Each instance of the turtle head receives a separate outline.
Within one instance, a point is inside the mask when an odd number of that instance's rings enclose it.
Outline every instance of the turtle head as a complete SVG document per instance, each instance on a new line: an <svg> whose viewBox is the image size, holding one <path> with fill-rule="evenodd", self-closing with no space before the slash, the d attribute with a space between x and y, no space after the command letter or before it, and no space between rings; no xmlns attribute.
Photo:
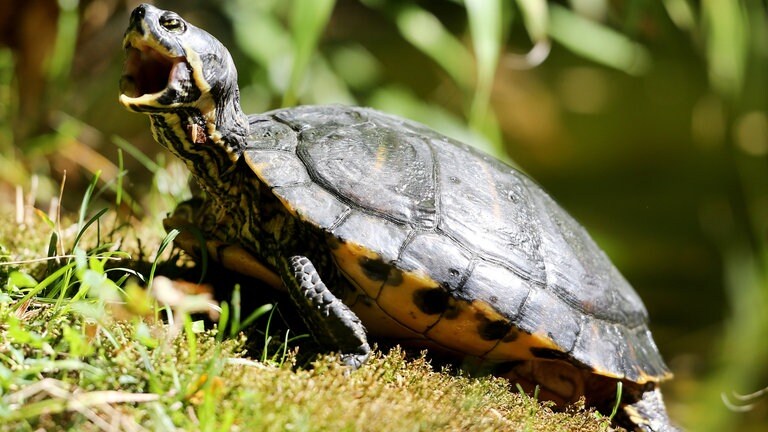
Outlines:
<svg viewBox="0 0 768 432"><path fill-rule="evenodd" d="M147 4L141 4L133 10L123 41L126 57L123 74L120 83L120 103L130 110L170 118L175 115L189 118L191 112L196 119L193 125L186 125L189 144L202 144L211 140L227 146L227 151L237 153L248 132L248 121L240 106L236 68L229 52L218 40L205 31L187 22L174 12L162 10Z"/></svg>

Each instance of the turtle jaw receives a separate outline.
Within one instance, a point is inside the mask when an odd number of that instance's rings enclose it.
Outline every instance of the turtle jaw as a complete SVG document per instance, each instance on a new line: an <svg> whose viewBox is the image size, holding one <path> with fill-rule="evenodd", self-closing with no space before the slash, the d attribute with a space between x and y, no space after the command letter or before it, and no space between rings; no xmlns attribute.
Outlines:
<svg viewBox="0 0 768 432"><path fill-rule="evenodd" d="M125 48L126 56L123 73L120 82L120 103L132 111L154 111L174 108L179 101L179 94L172 94L174 89L185 88L184 82L190 81L189 64L186 57L173 55L161 46L153 46L141 39L133 40L126 38Z"/></svg>

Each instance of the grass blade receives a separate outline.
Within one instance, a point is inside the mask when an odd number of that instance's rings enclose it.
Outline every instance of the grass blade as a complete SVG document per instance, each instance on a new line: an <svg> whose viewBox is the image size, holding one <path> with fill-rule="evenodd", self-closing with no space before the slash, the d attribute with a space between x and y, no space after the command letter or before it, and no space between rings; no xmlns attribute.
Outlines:
<svg viewBox="0 0 768 432"><path fill-rule="evenodd" d="M97 171L93 177L86 190L83 196L79 212L78 227L80 227L80 231L82 232L83 222L87 213L88 208L101 172Z"/></svg>
<svg viewBox="0 0 768 432"><path fill-rule="evenodd" d="M472 89L474 81L474 72L471 66L474 61L471 54L462 43L462 42L452 35L433 14L415 5L405 5L396 11L394 19L400 33L405 39L438 64L446 71L459 87L468 92Z"/></svg>
<svg viewBox="0 0 768 432"><path fill-rule="evenodd" d="M167 247L171 245L173 241L180 232L178 229L173 229L167 233L161 244L153 261L148 278L147 285L149 287L151 287L158 264L160 260L160 257Z"/></svg>
<svg viewBox="0 0 768 432"><path fill-rule="evenodd" d="M729 0L709 0L701 3L707 30L707 54L709 65L710 81L719 91L728 96L737 96L742 88L745 74L749 47L748 30L750 25L743 3Z"/></svg>
<svg viewBox="0 0 768 432"><path fill-rule="evenodd" d="M137 160L142 166L154 174L162 168L159 165L128 141L114 134L111 139L114 144Z"/></svg>
<svg viewBox="0 0 768 432"><path fill-rule="evenodd" d="M476 63L476 79L475 90L469 110L469 125L471 129L482 134L492 145L491 153L498 156L505 153L502 140L501 131L494 112L490 106L491 95L501 51L503 33L503 3L499 0L465 0Z"/></svg>
<svg viewBox="0 0 768 432"><path fill-rule="evenodd" d="M521 13L525 27L531 40L535 43L547 39L548 35L549 21L548 3L544 0L516 0Z"/></svg>
<svg viewBox="0 0 768 432"><path fill-rule="evenodd" d="M270 304L266 304L261 306L252 312L240 325L238 331L249 326L251 323L268 312L272 311L275 305Z"/></svg>
<svg viewBox="0 0 768 432"><path fill-rule="evenodd" d="M118 171L116 191L116 195L115 202L118 209L122 201L123 185L123 178L126 173L124 166L123 153L122 149L118 148Z"/></svg>
<svg viewBox="0 0 768 432"><path fill-rule="evenodd" d="M582 17L563 7L552 4L550 8L550 17L551 23L549 27L550 37L575 53L596 62L622 71L631 75L640 75L647 71L651 63L650 55L644 47L621 34L598 23Z"/></svg>
<svg viewBox="0 0 768 432"><path fill-rule="evenodd" d="M501 50L502 36L502 4L500 0L465 0L472 42L476 60L477 74L477 82L470 112L470 125L477 130L482 130L488 112L492 87Z"/></svg>
<svg viewBox="0 0 768 432"><path fill-rule="evenodd" d="M76 249L79 244L79 242L84 234L87 230L93 223L98 221L108 210L108 208L103 208L93 216L83 225L82 219L78 226L82 226L81 227L78 232L73 243L72 250Z"/></svg>
<svg viewBox="0 0 768 432"><path fill-rule="evenodd" d="M293 35L294 49L294 58L289 85L286 91L282 102L282 106L291 106L297 103L299 90L304 78L308 66L320 36L326 25L335 4L335 0L295 0L292 8L291 21L291 30Z"/></svg>
<svg viewBox="0 0 768 432"><path fill-rule="evenodd" d="M623 388L623 383L620 381L617 382L616 395L616 402L613 407L612 411L609 417L610 420L614 420L613 419L617 413L619 408L621 404Z"/></svg>
<svg viewBox="0 0 768 432"><path fill-rule="evenodd" d="M236 284L233 291L231 300L233 316L232 322L230 328L230 337L234 337L240 329L241 319L241 298L240 285Z"/></svg>
<svg viewBox="0 0 768 432"><path fill-rule="evenodd" d="M60 268L39 283L20 300L14 304L13 308L17 309L38 294L52 283L57 281L68 272L72 271L76 265L74 261Z"/></svg>
<svg viewBox="0 0 768 432"><path fill-rule="evenodd" d="M79 22L78 1L62 1L58 3L60 10L57 25L57 32L55 45L52 54L48 60L47 71L48 79L56 83L63 83L68 77L75 54L77 43L78 28Z"/></svg>

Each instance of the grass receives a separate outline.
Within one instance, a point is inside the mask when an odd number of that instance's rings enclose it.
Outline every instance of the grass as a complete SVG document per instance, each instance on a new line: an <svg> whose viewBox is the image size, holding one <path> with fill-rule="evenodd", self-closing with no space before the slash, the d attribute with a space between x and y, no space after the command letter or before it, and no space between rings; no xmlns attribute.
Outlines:
<svg viewBox="0 0 768 432"><path fill-rule="evenodd" d="M478 431L513 430L536 431L609 431L610 419L578 406L563 412L554 412L551 406L514 390L506 380L492 377L469 378L459 370L433 367L425 353L408 353L396 346L386 352L377 351L361 369L350 373L333 355L316 354L305 335L293 336L277 319L272 305L263 306L242 318L240 290L235 289L230 303L215 304L208 293L184 294L183 284L158 273L177 257L168 253L171 236L155 238L156 254L136 253L135 246L110 240L130 238L125 232L139 228L121 222L112 210L91 211L96 180L86 192L75 222L57 224L38 212L19 225L8 215L1 216L0 314L0 430L307 430ZM145 266L132 266L128 256L155 256Z"/></svg>
<svg viewBox="0 0 768 432"><path fill-rule="evenodd" d="M121 321L98 326L75 314L60 315L52 307L36 306L25 310L22 323L6 302L0 311L7 330L3 336L2 375L3 396L0 402L0 416L9 430L110 429L114 424L125 430L318 430L551 430L577 431L606 430L606 426L586 411L575 415L554 413L531 398L509 391L507 383L492 378L470 379L446 372L435 372L423 357L408 361L401 350L394 349L386 354L378 353L361 369L351 374L333 357L322 357L305 368L295 368L292 355L282 364L262 363L243 357L244 337L219 341L215 331L194 333L194 345L185 336L169 337L167 327L160 325L148 327L155 339L166 341L158 346L141 342L140 327Z"/></svg>
<svg viewBox="0 0 768 432"><path fill-rule="evenodd" d="M560 7L537 0L521 0L509 3L467 1L466 22L458 25L432 7L371 0L360 1L392 22L392 30L447 74L428 95L415 84L390 79L386 72L397 64L383 63L362 43L338 40L338 29L355 26L328 18L328 0L314 10L284 6L311 2L250 2L238 0L219 7L229 21L217 30L233 27L232 43L251 63L239 61L247 112L265 111L285 97L285 103L354 102L414 118L490 151L498 151L502 136L495 118L519 101L495 87L489 103L488 91L497 75L510 77L510 52L522 50L528 41L519 39L520 20L531 42L553 41L553 64L532 73L533 81L515 83L520 89L545 85L550 91L537 95L559 95L559 78L571 68L604 65L634 75L662 68L682 95L690 83L680 66L686 61L709 71L709 84L699 86L723 99L723 117L706 118L704 132L715 137L702 143L731 145L751 166L742 166L743 188L712 193L704 208L736 195L733 213L752 213L753 230L727 229L729 218L719 214L704 227L721 234L711 235L724 255L726 302L690 295L676 302L675 317L684 317L690 299L712 302L711 314L725 313L729 318L697 332L699 339L688 338L687 320L678 318L687 338L674 339L677 350L671 357L677 376L667 400L678 421L696 430L760 430L766 419L766 397L755 396L743 405L730 392L747 393L766 386L765 309L767 294L765 152L759 139L718 138L719 124L738 138L755 112L765 114L765 56L761 46L766 31L765 6L757 2L707 2L700 6L683 0L610 6L604 0ZM275 320L266 325L266 314L240 318L239 299L220 306L230 323L225 332L206 332L187 313L199 305L193 301L177 306L178 316L166 314L172 307L159 305L139 281L153 278L152 264L163 265L169 254L147 261L142 247L127 246L129 239L139 239L155 258L163 237L154 230L160 222L144 220L127 232L115 231L127 222L109 211L94 219L95 211L73 216L82 223L61 223L30 211L24 224L4 215L0 218L0 324L0 430L50 428L103 429L96 417L116 422L122 429L226 428L228 415L236 425L301 428L300 417L320 429L332 427L294 398L334 384L334 371L307 380L305 373L334 368L331 359L316 369L291 355L297 344L306 355L305 339L281 344L287 337L278 322L276 309L267 310ZM12 52L0 50L0 188L40 183L41 195L56 195L56 175L41 155L61 160L61 154L72 153L66 144L100 130L104 135L87 143L103 150L119 121L100 108L98 92L114 84L108 74L98 77L106 86L84 86L94 75L71 76L78 23L94 25L69 2L63 2L55 55L46 64L46 81L56 95L44 108L57 114L41 124L44 135L15 143L11 119L18 115ZM483 424L487 416L502 417L518 430L557 430L559 426L536 401L515 396L507 412L484 399L476 411L455 409L475 381L431 368L424 389L441 392L440 379L456 379L463 386L455 400L432 403ZM250 372L226 382L221 408L206 416L202 404L174 398L186 370L205 370L209 343ZM127 142L116 138L113 142L144 165L165 192L158 200L123 197L123 207L131 206L136 214L160 214L186 185ZM283 402L272 399L257 408L236 399L257 391L278 397L297 380ZM108 355L117 343L127 352L145 352L139 364L119 365ZM344 418L348 394L327 391L317 403L340 405L328 413ZM694 59L665 65L664 48L689 45ZM404 376L420 373L418 355L408 360L391 359ZM105 169L100 181L124 194L121 153L116 185ZM581 142L598 141L613 120L609 115ZM147 266L116 268L121 251ZM141 377L144 391L110 378L124 375ZM246 353L224 349L233 341L262 348ZM444 424L421 422L428 413L406 415L409 426ZM224 381L223 372L202 385L201 396ZM388 405L376 426L391 420L401 407ZM156 352L181 349L190 355L184 361ZM628 241L633 261L643 262L645 252ZM563 49L595 63L563 61ZM251 373L273 380L273 387L257 387ZM364 392L360 402L372 409L383 404ZM487 26L482 21L503 15L501 39L496 24ZM700 177L699 162L677 168ZM730 411L720 399L724 392L740 408ZM634 81L612 88L618 94L645 81ZM376 356L371 365L402 355L396 352ZM698 151L686 147L686 160L703 160ZM587 413L584 428L605 426ZM545 130L557 130L558 122L544 117ZM83 233L81 249L71 250L75 235ZM657 124L647 130L664 130L675 136L668 124ZM88 44L91 60L105 53ZM667 117L676 118L680 108L671 103ZM719 183L728 181L726 175L708 172ZM594 154L612 153L613 141ZM269 424L250 419L258 415L272 418ZM730 170L731 158L723 158L722 171ZM674 152L657 154L659 159L676 158ZM239 340L241 328L251 333L246 341ZM172 348L159 341L172 334ZM516 417L511 410L520 408L527 417ZM168 377L158 372L168 368L177 370ZM71 184L77 182L77 172L70 169ZM10 413L24 413L10 424ZM630 144L623 155L633 158ZM664 26L669 18L677 31ZM368 366L350 377L368 373ZM689 113L696 123L698 108ZM235 366L225 361L221 371ZM505 142L521 138L513 133ZM692 358L698 366L684 366ZM90 377L96 367L104 372Z"/></svg>
<svg viewBox="0 0 768 432"><path fill-rule="evenodd" d="M257 362L243 357L243 338L218 341L215 331L194 334L194 345L185 337L171 338L157 348L142 342L136 326L119 321L103 326L90 324L77 315L57 315L51 307L35 307L25 311L23 326L7 304L0 311L8 329L4 337L2 371L3 394L0 413L8 430L108 429L114 423L127 430L161 430L179 428L186 430L443 430L554 430L575 431L606 430L605 425L585 411L575 415L557 414L528 397L509 391L507 383L495 378L469 379L446 372L434 372L424 357L408 361L399 349L377 354L362 369L351 374L332 357L321 357L308 368L294 368L292 356L280 365ZM167 327L155 326L150 329L157 339L168 337Z"/></svg>

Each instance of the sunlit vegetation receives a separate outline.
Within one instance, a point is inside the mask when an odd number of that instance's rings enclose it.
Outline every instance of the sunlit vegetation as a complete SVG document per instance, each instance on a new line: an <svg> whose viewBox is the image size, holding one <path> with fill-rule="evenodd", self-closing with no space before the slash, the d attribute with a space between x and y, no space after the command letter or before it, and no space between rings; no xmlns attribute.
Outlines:
<svg viewBox="0 0 768 432"><path fill-rule="evenodd" d="M588 229L646 301L656 341L677 377L663 387L672 417L691 431L761 430L768 421L768 396L758 391L768 386L768 113L768 12L764 1L729 1L485 0L394 1L376 0L236 0L221 2L167 0L156 5L175 10L224 41L238 65L244 110L251 113L295 104L340 103L370 106L420 121L521 167L539 182ZM362 429L353 413L369 415L385 405L401 430L575 429L576 421L589 431L607 427L605 419L590 413L556 415L498 380L467 378L455 369L443 371L412 353L379 354L360 374L348 376L330 359L308 360L309 341L287 334L289 308L263 309L236 294L214 303L203 289L174 305L165 301L184 286L176 277L198 273L173 250L160 220L191 193L184 168L153 142L145 117L126 113L115 102L123 55L119 44L134 0L44 0L0 3L0 422L30 429L69 425L97 430L107 426L199 429L240 428ZM215 328L211 304L229 326ZM234 282L215 289L233 293Z"/></svg>

